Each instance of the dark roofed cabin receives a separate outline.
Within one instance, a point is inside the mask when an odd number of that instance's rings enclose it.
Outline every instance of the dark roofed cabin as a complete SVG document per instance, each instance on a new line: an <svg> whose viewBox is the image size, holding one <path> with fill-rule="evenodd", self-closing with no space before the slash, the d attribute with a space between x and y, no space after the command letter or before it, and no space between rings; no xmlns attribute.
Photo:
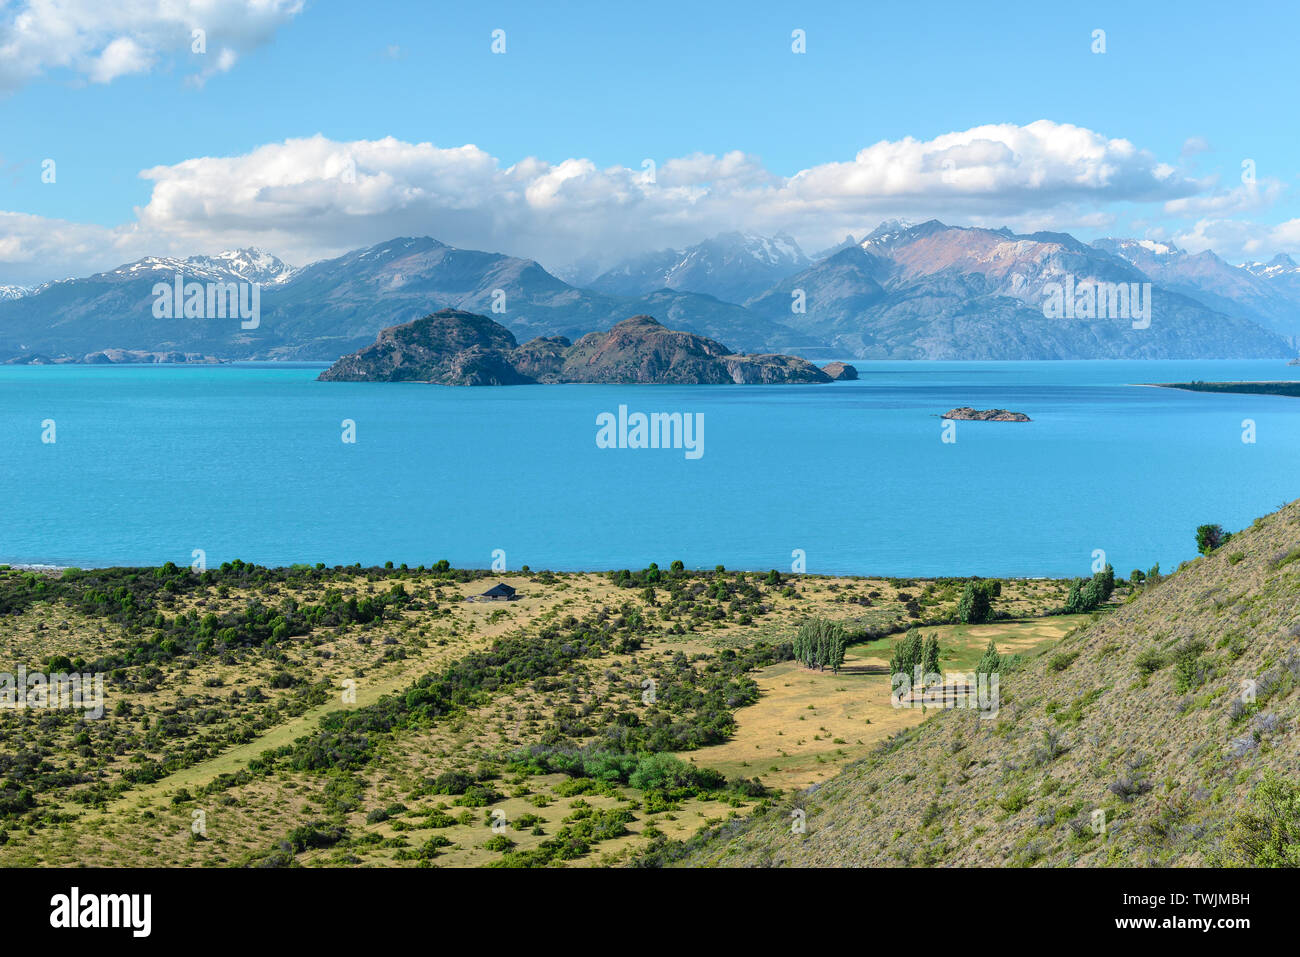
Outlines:
<svg viewBox="0 0 1300 957"><path fill-rule="evenodd" d="M491 600L514 600L516 593L515 589L503 583L500 583L482 594L480 598Z"/></svg>

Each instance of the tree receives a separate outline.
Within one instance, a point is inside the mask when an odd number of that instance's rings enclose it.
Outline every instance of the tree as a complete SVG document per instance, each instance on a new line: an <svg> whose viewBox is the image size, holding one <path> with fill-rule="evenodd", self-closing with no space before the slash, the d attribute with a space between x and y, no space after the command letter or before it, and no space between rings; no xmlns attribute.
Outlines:
<svg viewBox="0 0 1300 957"><path fill-rule="evenodd" d="M1066 614L1077 614L1081 612L1082 608L1082 584L1081 579L1075 578L1071 584L1065 604L1064 610Z"/></svg>
<svg viewBox="0 0 1300 957"><path fill-rule="evenodd" d="M940 674L940 649L937 634L931 634L925 641L923 655L923 673L927 675Z"/></svg>
<svg viewBox="0 0 1300 957"><path fill-rule="evenodd" d="M1108 600L1114 592L1116 579L1114 568L1107 562L1103 571L1099 573L1101 582L1103 589L1103 601Z"/></svg>
<svg viewBox="0 0 1300 957"><path fill-rule="evenodd" d="M988 620L991 614L991 604L989 583L983 582L968 582L964 589L958 605L957 616L960 622L966 624L975 624L982 623Z"/></svg>
<svg viewBox="0 0 1300 957"><path fill-rule="evenodd" d="M1092 611L1106 602L1114 589L1114 572L1111 566L1107 565L1104 571L1095 573L1089 580L1075 579L1072 583L1065 604L1065 613L1070 614L1084 614Z"/></svg>
<svg viewBox="0 0 1300 957"><path fill-rule="evenodd" d="M923 649L921 636L915 629L911 629L895 647L890 663L890 675L902 673L912 675L916 667L922 664L923 658Z"/></svg>
<svg viewBox="0 0 1300 957"><path fill-rule="evenodd" d="M1106 599L1105 585L1100 572L1083 585L1081 593L1081 601L1084 610L1090 611L1100 606Z"/></svg>
<svg viewBox="0 0 1300 957"><path fill-rule="evenodd" d="M991 638L985 650L976 667L976 675L991 675L999 672L1001 665L1001 657L997 651L994 641Z"/></svg>
<svg viewBox="0 0 1300 957"><path fill-rule="evenodd" d="M1206 524L1198 527L1196 533L1196 540L1199 553L1203 555L1207 555L1224 544L1231 538L1230 534L1225 532L1221 525L1215 524Z"/></svg>
<svg viewBox="0 0 1300 957"><path fill-rule="evenodd" d="M821 670L828 667L836 674L843 663L847 641L846 632L841 624L821 618L812 618L802 623L796 633L793 643L794 657L807 667Z"/></svg>

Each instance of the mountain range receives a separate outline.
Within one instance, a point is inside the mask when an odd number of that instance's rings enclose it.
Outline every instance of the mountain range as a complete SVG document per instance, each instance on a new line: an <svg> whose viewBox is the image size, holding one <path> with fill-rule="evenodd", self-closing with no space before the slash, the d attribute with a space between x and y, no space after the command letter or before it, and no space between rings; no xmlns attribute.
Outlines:
<svg viewBox="0 0 1300 957"><path fill-rule="evenodd" d="M844 248L744 303L760 316L784 323L827 342L835 352L861 358L904 359L1226 358L1281 357L1294 351L1279 331L1288 321L1300 333L1300 300L1276 305L1274 330L1262 328L1259 311L1217 301L1217 310L1182 285L1167 285L1101 245L1088 245L1064 233L1015 234L1005 229L951 227L934 220L919 224L884 223L861 242ZM1098 283L1151 284L1151 325L1140 329L1124 318L1046 318L1044 311L1045 294L1053 284L1081 286Z"/></svg>
<svg viewBox="0 0 1300 957"><path fill-rule="evenodd" d="M771 238L731 231L682 250L662 250L628 260L594 278L585 285L596 291L625 296L639 296L663 289L702 293L727 301L742 302L759 294L784 278L813 264L792 237L781 233Z"/></svg>
<svg viewBox="0 0 1300 957"><path fill-rule="evenodd" d="M454 247L428 237L398 238L297 269L256 248L188 258L151 257L93 276L48 282L31 290L0 286L0 361L27 362L50 358L102 361L102 354L131 350L233 359L333 360L372 344L379 332L449 307L489 316L521 340L559 336L575 341L633 315L649 315L676 329L724 342L746 353L792 353L812 357L923 359L1278 358L1293 356L1300 331L1300 268L1286 256L1235 267L1209 251L1191 255L1169 243L1111 238L1086 244L1067 234L951 226L932 220L921 224L888 221L869 234L809 258L791 237L727 233L685 249L646 254L586 276L586 287L563 281L533 260ZM197 283L260 283L260 315L254 324L230 319L155 319L155 286L180 276ZM1126 318L1046 318L1043 302L1055 283L1081 288L1092 282L1149 284L1150 327L1137 328Z"/></svg>

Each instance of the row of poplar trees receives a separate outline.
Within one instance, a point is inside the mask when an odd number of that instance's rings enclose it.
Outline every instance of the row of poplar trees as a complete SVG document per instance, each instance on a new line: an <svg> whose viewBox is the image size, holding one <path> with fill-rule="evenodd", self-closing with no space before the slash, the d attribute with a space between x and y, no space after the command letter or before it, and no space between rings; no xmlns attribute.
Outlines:
<svg viewBox="0 0 1300 957"><path fill-rule="evenodd" d="M811 618L800 625L793 642L793 656L806 667L822 670L828 668L837 674L843 663L847 644L847 635L842 625L822 618Z"/></svg>

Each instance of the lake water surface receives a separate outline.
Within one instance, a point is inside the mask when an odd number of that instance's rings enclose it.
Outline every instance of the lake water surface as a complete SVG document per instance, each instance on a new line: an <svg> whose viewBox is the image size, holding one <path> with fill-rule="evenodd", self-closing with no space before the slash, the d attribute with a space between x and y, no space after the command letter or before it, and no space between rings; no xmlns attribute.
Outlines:
<svg viewBox="0 0 1300 957"><path fill-rule="evenodd" d="M499 548L509 568L610 569L682 560L690 567L791 568L793 551L803 550L808 572L907 575L1088 575L1094 549L1103 549L1120 574L1158 562L1167 570L1194 554L1193 528L1204 521L1238 528L1300 494L1300 399L1199 394L1134 386L1163 381L1295 378L1283 362L1162 362L858 362L860 381L818 386L545 386L474 388L314 382L322 366L0 367L0 562L75 565L190 563L195 548L204 550L209 565L236 558L263 564L382 562L488 567ZM690 460L682 449L600 449L596 445L597 415L628 411L703 413L703 456ZM944 443L941 413L959 404L1024 411L1033 423L957 423L955 443ZM342 442L344 419L355 422L356 443ZM1254 421L1256 442L1241 441L1246 419Z"/></svg>

